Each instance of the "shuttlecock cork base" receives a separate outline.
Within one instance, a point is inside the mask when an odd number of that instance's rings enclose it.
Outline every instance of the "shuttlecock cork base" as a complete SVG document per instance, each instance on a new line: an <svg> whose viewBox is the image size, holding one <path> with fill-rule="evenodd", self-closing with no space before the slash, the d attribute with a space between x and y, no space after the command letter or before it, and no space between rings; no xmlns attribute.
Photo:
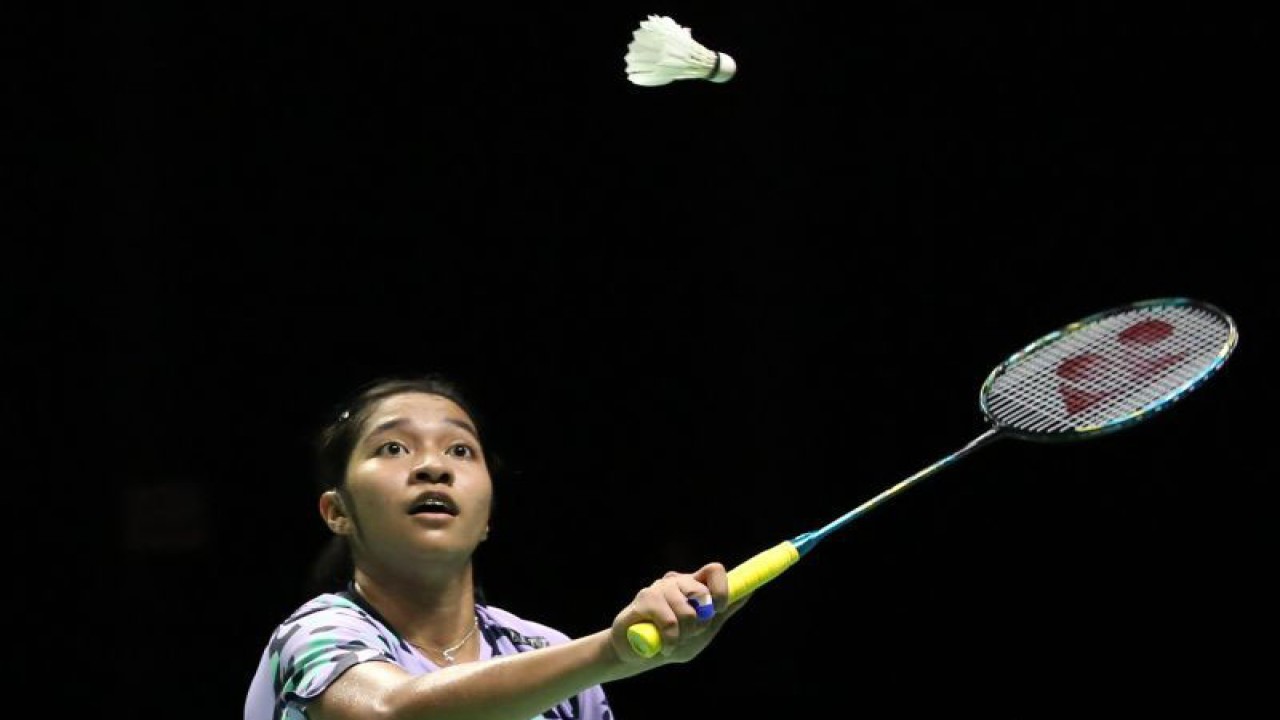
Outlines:
<svg viewBox="0 0 1280 720"><path fill-rule="evenodd" d="M737 67L736 63L732 57L726 53L720 52L716 52L717 63L712 69L709 76L706 79L712 82L723 83L731 79L736 73Z"/></svg>
<svg viewBox="0 0 1280 720"><path fill-rule="evenodd" d="M634 84L647 87L666 85L676 80L699 79L722 84L733 78L738 70L734 59L726 53L711 50L694 40L688 28L682 27L669 17L650 15L634 32L625 58L627 77Z"/></svg>

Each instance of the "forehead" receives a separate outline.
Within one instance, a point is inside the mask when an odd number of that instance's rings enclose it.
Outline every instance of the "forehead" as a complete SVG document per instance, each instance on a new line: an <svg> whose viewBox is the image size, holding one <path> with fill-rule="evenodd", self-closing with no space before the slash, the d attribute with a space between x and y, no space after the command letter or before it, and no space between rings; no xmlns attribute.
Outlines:
<svg viewBox="0 0 1280 720"><path fill-rule="evenodd" d="M361 434L368 434L378 427L395 420L406 420L419 424L430 424L445 421L456 423L464 423L469 427L474 425L472 420L460 406L451 400L442 396L424 393L405 393L383 399L372 408Z"/></svg>

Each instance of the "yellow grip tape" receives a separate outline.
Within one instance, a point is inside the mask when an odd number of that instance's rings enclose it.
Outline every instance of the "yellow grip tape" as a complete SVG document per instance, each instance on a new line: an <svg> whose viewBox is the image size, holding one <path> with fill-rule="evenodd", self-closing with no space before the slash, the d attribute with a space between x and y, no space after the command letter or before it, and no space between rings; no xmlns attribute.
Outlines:
<svg viewBox="0 0 1280 720"><path fill-rule="evenodd" d="M800 556L796 547L788 540L760 553L737 566L728 572L729 592L729 603L732 604L778 576L798 560ZM656 655L662 649L662 640L656 626L651 623L645 622L632 625L628 630L628 639L635 653L647 658Z"/></svg>

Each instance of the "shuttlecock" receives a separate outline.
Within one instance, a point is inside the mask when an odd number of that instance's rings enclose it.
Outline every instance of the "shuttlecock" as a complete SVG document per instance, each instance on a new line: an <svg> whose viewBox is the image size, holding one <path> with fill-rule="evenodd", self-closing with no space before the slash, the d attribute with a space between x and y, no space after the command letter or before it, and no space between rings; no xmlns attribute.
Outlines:
<svg viewBox="0 0 1280 720"><path fill-rule="evenodd" d="M681 26L669 17L650 15L634 32L625 57L627 78L636 85L651 87L665 85L675 80L703 79L722 84L732 78L737 68L735 61L727 54L710 50L694 40L689 29Z"/></svg>

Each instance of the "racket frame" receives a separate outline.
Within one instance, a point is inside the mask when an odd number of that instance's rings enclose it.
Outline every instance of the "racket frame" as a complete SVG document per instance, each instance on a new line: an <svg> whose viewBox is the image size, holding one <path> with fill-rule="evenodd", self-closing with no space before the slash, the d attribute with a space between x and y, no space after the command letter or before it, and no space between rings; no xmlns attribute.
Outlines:
<svg viewBox="0 0 1280 720"><path fill-rule="evenodd" d="M1055 444L1099 437L1121 430L1148 419L1164 410L1199 386L1220 369L1234 350L1238 341L1238 329L1232 317L1216 306L1206 302L1183 297L1167 297L1150 299L1115 307L1087 316L1043 336L1009 356L989 373L979 391L979 405L982 412L992 426L999 429L1000 433L1035 442ZM1068 335L1102 320L1124 313L1151 307L1168 307L1172 306L1193 307L1222 318L1228 329L1228 337L1211 363L1182 385L1159 402L1102 424L1058 433L1041 433L1024 431L999 421L988 406L989 398L993 383L1011 367L1020 363L1028 356Z"/></svg>

